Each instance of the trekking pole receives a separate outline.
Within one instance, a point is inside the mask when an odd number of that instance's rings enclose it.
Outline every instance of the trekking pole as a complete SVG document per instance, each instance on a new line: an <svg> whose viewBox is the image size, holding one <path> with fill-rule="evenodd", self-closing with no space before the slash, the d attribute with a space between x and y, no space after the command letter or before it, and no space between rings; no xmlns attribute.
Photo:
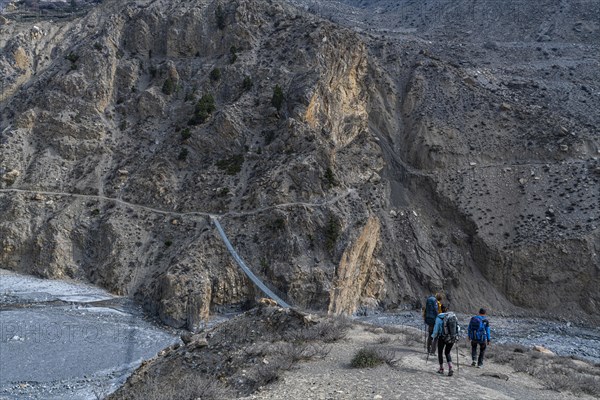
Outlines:
<svg viewBox="0 0 600 400"><path fill-rule="evenodd" d="M458 344L456 347L457 355L456 359L457 365L457 373L459 372L460 366L459 357L459 353L458 346L459 348Z"/></svg>

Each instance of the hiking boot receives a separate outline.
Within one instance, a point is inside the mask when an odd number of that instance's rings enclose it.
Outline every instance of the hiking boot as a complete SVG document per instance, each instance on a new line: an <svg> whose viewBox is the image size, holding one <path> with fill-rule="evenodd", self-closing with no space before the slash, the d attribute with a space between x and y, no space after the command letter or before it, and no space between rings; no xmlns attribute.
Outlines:
<svg viewBox="0 0 600 400"><path fill-rule="evenodd" d="M452 370L454 369L449 369L448 376L452 376L454 371Z"/></svg>
<svg viewBox="0 0 600 400"><path fill-rule="evenodd" d="M443 375L444 373L444 369L440 369L436 372L439 374Z"/></svg>
<svg viewBox="0 0 600 400"><path fill-rule="evenodd" d="M473 361L471 365L473 367L475 367L477 365L475 361Z"/></svg>
<svg viewBox="0 0 600 400"><path fill-rule="evenodd" d="M479 364L478 363L477 368L483 368L483 364Z"/></svg>

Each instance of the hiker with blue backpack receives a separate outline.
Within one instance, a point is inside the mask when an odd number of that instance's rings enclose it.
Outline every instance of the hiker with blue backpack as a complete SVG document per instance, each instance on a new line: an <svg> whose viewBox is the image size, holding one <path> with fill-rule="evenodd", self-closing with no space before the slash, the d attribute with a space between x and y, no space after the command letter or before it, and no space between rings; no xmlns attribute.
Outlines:
<svg viewBox="0 0 600 400"><path fill-rule="evenodd" d="M424 321L428 328L427 343L427 354L435 354L435 343L432 347L433 340L432 335L437 316L442 312L442 303L441 305L442 295L438 293L434 296L427 298L425 307L423 310L423 315Z"/></svg>
<svg viewBox="0 0 600 400"><path fill-rule="evenodd" d="M471 342L472 366L477 366L477 368L483 367L484 354L487 346L490 342L490 333L489 322L486 316L486 310L482 307L479 311L479 315L473 316L470 321L468 331L468 336ZM477 358L477 347L479 344L479 355Z"/></svg>
<svg viewBox="0 0 600 400"><path fill-rule="evenodd" d="M437 317L431 337L437 340L437 344L439 367L438 373L444 375L443 357L445 356L448 366L448 376L452 376L454 372L452 362L451 351L454 343L458 342L460 334L460 327L456 316L453 312L449 312L447 305L442 305L442 312Z"/></svg>

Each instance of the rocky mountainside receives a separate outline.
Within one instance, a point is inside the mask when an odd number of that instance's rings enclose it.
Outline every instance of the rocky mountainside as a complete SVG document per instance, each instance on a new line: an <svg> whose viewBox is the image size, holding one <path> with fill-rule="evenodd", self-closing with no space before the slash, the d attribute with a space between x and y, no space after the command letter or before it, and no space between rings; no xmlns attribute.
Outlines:
<svg viewBox="0 0 600 400"><path fill-rule="evenodd" d="M107 0L84 15L57 20L15 21L8 13L0 23L0 68L2 79L0 134L0 267L47 277L76 277L134 297L170 326L194 328L202 318L226 305L249 302L258 295L234 262L211 223L210 216L218 218L241 257L280 295L295 306L340 314L367 308L415 308L427 293L442 290L455 309L469 311L484 305L494 312L516 312L516 307L574 317L588 313L600 318L599 191L600 26L594 2L526 2L526 9L483 5L467 7L471 2L345 2L239 0L228 2L197 0L188 2ZM513 17L518 10L534 15L535 22ZM495 24L481 25L495 14Z"/></svg>

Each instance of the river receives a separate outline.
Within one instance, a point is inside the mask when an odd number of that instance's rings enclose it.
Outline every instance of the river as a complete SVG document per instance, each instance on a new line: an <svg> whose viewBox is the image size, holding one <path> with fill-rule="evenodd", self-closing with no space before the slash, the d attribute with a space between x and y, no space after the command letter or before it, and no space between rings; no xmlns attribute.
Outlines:
<svg viewBox="0 0 600 400"><path fill-rule="evenodd" d="M74 400L103 398L122 384L131 373L142 361L153 357L162 349L180 340L176 332L167 330L146 317L140 308L129 299L114 296L99 288L81 283L42 279L17 274L0 269L0 399L15 399Z"/></svg>

